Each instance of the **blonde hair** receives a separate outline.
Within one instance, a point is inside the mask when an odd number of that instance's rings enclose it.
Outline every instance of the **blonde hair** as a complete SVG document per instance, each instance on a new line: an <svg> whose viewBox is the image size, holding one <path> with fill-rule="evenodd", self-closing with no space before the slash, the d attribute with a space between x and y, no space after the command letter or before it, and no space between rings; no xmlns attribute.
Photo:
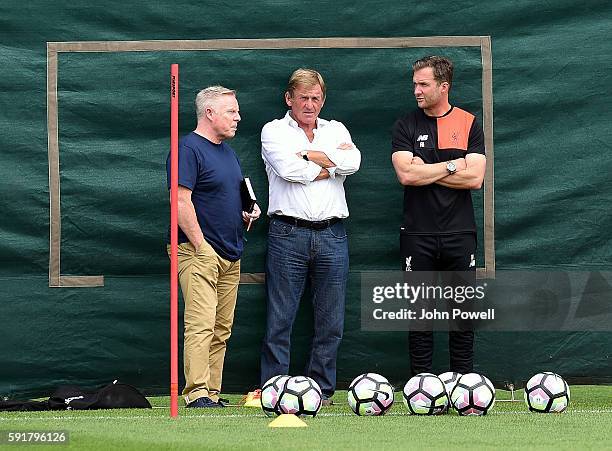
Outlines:
<svg viewBox="0 0 612 451"><path fill-rule="evenodd" d="M293 72L288 82L287 91L292 98L294 91L299 85L303 85L309 87L314 87L319 84L323 93L323 99L325 99L326 93L326 89L324 80L320 73L312 69L300 68Z"/></svg>
<svg viewBox="0 0 612 451"><path fill-rule="evenodd" d="M197 95L195 100L196 110L196 115L198 119L204 116L205 112L207 108L213 108L216 104L217 100L224 95L236 95L236 91L218 85L214 85L201 90Z"/></svg>

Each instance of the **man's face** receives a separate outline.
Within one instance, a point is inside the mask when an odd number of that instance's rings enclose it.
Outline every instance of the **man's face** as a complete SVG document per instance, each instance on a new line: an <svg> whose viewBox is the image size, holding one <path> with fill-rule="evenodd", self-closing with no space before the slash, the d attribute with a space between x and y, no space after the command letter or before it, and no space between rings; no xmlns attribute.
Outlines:
<svg viewBox="0 0 612 451"><path fill-rule="evenodd" d="M323 106L324 102L323 94L320 84L315 86L310 86L298 85L294 90L292 96L287 91L285 98L287 104L291 109L292 118L297 122L300 127L304 127L311 128L316 126L316 120Z"/></svg>
<svg viewBox="0 0 612 451"><path fill-rule="evenodd" d="M241 119L239 112L239 106L236 97L230 94L224 94L217 100L216 104L211 113L211 120L213 129L220 141L233 138L236 134L238 123Z"/></svg>
<svg viewBox="0 0 612 451"><path fill-rule="evenodd" d="M434 108L439 104L442 99L443 92L447 92L448 88L448 83L444 82L439 84L434 78L433 70L430 66L414 71L413 78L414 93L418 107L425 110L429 110Z"/></svg>

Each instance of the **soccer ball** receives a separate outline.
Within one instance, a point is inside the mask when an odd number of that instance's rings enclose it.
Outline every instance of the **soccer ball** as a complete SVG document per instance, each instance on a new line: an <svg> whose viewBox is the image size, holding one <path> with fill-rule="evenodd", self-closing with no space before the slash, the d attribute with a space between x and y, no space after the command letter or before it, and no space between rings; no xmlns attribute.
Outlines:
<svg viewBox="0 0 612 451"><path fill-rule="evenodd" d="M383 415L392 407L394 400L393 388L385 377L375 373L365 373L355 378L350 384L348 394L348 404L356 415L373 416Z"/></svg>
<svg viewBox="0 0 612 451"><path fill-rule="evenodd" d="M455 372L450 371L441 374L438 376L442 381L445 387L447 393L449 397L453 389L457 383L462 374Z"/></svg>
<svg viewBox="0 0 612 451"><path fill-rule="evenodd" d="M320 409L322 402L322 395L319 385L313 379L303 376L295 376L288 379L278 401L278 411L282 414L294 414L300 416L310 416L314 417Z"/></svg>
<svg viewBox="0 0 612 451"><path fill-rule="evenodd" d="M555 412L559 413L565 411L570 401L570 390L568 385L562 377L552 372L543 372L537 374L530 378L525 387L525 399L530 411L544 413Z"/></svg>
<svg viewBox="0 0 612 451"><path fill-rule="evenodd" d="M279 415L278 406L278 402L281 394L284 389L286 382L291 376L285 375L278 375L269 379L263 386L261 390L261 398L260 398L262 409L267 416Z"/></svg>
<svg viewBox="0 0 612 451"><path fill-rule="evenodd" d="M429 373L420 373L408 380L403 389L403 395L404 403L411 414L422 415L437 415L445 412L449 402L444 385L437 375Z"/></svg>
<svg viewBox="0 0 612 451"><path fill-rule="evenodd" d="M485 415L494 406L495 400L495 388L489 379L482 375L475 373L468 373L460 377L450 395L452 405L458 412L461 416L476 415L476 416Z"/></svg>
<svg viewBox="0 0 612 451"><path fill-rule="evenodd" d="M449 399L449 405L446 410L448 411L450 404L450 395L458 380L462 375L462 374L455 372L450 371L441 374L438 376L442 381L445 387L446 392Z"/></svg>

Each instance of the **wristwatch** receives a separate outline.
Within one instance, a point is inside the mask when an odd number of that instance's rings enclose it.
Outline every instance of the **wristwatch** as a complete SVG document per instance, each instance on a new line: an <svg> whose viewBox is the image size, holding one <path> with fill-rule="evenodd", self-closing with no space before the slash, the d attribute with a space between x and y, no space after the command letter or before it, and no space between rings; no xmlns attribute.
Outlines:
<svg viewBox="0 0 612 451"><path fill-rule="evenodd" d="M447 162L446 167L449 174L454 174L457 170L456 164L452 161L448 161L450 162Z"/></svg>
<svg viewBox="0 0 612 451"><path fill-rule="evenodd" d="M308 156L308 151L304 150L303 149L300 153L301 156L305 161L309 161Z"/></svg>

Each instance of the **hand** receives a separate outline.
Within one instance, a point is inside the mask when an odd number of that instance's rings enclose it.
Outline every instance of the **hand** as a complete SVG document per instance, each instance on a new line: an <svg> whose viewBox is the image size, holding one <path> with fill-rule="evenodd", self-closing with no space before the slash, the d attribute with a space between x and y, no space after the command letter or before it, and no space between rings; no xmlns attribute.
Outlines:
<svg viewBox="0 0 612 451"><path fill-rule="evenodd" d="M322 180L326 179L330 177L330 172L325 168L321 168L319 175L313 180L315 181Z"/></svg>
<svg viewBox="0 0 612 451"><path fill-rule="evenodd" d="M196 252L199 250L204 241L203 235L202 238L198 241L197 245L193 243L191 244L193 245Z"/></svg>
<svg viewBox="0 0 612 451"><path fill-rule="evenodd" d="M467 168L467 164L465 158L459 158L452 161L455 163L457 169L455 170L460 171L464 170Z"/></svg>
<svg viewBox="0 0 612 451"><path fill-rule="evenodd" d="M341 143L337 148L337 149L342 150L350 150L354 148L354 144L352 143Z"/></svg>
<svg viewBox="0 0 612 451"><path fill-rule="evenodd" d="M416 156L412 158L411 164L416 165L421 165L425 164L424 162L420 157Z"/></svg>
<svg viewBox="0 0 612 451"><path fill-rule="evenodd" d="M259 218L261 213L260 207L255 203L253 210L250 214L245 211L242 212L243 221L247 224L247 231L250 229L251 223Z"/></svg>

